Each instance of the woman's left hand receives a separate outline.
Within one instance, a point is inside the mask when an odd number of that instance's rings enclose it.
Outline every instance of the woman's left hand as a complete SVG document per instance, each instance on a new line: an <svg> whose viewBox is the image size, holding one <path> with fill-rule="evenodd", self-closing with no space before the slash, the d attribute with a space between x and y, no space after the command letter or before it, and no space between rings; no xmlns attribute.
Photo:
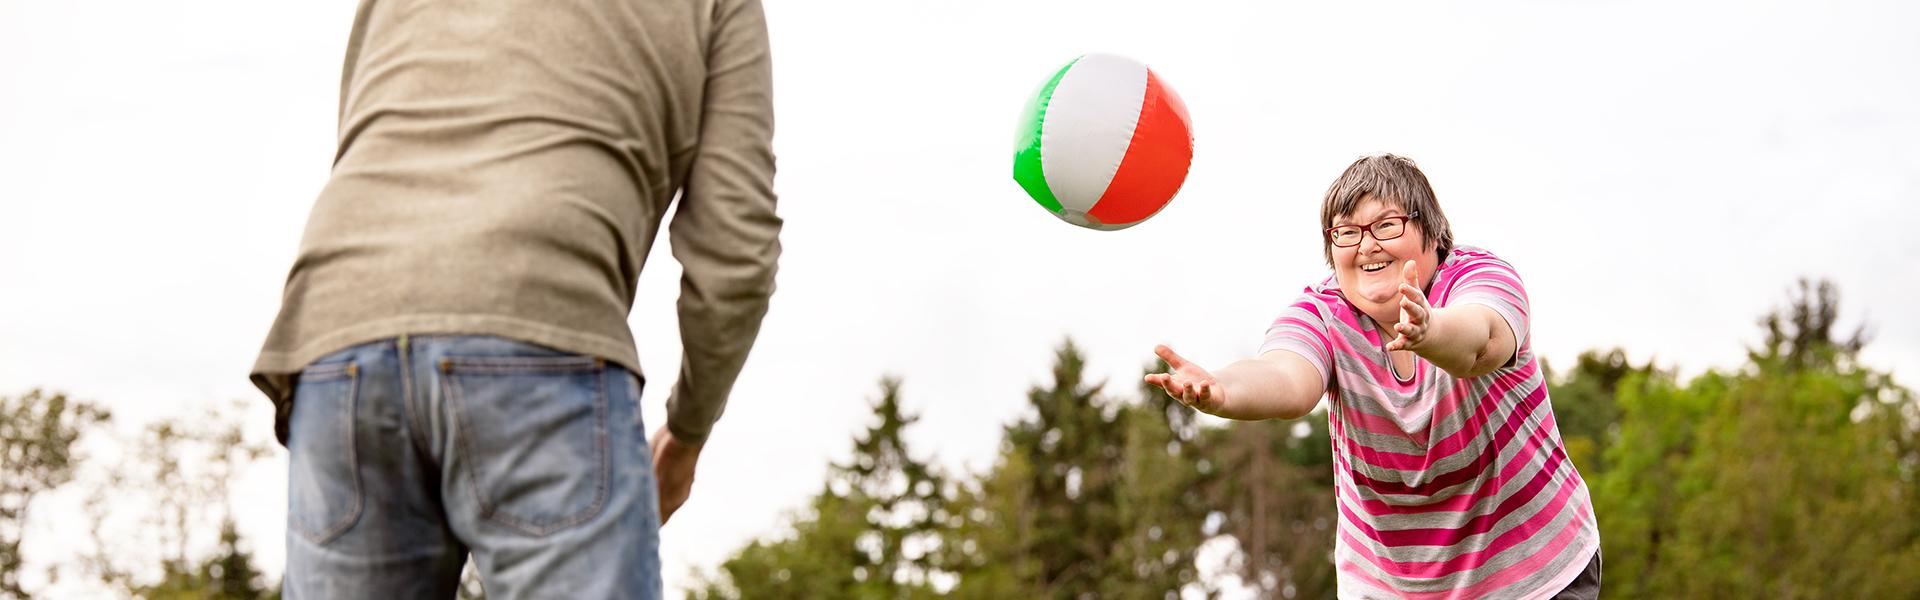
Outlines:
<svg viewBox="0 0 1920 600"><path fill-rule="evenodd" d="M1414 350L1425 342L1432 310L1425 295L1419 288L1415 261L1409 260L1404 263L1402 271L1403 281L1399 288L1402 297L1400 301L1400 320L1394 327L1397 337L1387 345L1387 350Z"/></svg>

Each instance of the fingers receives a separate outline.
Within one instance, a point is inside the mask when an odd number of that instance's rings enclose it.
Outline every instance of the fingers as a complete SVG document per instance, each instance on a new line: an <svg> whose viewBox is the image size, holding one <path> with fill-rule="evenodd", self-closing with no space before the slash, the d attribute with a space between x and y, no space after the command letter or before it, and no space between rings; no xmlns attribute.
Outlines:
<svg viewBox="0 0 1920 600"><path fill-rule="evenodd" d="M1400 302L1400 306L1402 313L1402 322L1410 321L1415 323L1424 324L1430 312L1430 308L1419 299L1411 297L1403 297ZM1410 289L1403 286L1403 291Z"/></svg>
<svg viewBox="0 0 1920 600"><path fill-rule="evenodd" d="M1404 262L1402 271L1403 281L1399 291L1407 298L1423 306L1427 304L1427 300L1419 285L1418 274L1415 261L1409 260Z"/></svg>
<svg viewBox="0 0 1920 600"><path fill-rule="evenodd" d="M1187 363L1187 361L1164 344L1155 345L1154 353L1160 358L1167 363L1172 369L1179 369L1184 367Z"/></svg>
<svg viewBox="0 0 1920 600"><path fill-rule="evenodd" d="M1171 377L1169 374L1159 373L1154 374L1149 374L1145 376L1145 382L1151 385L1162 388L1164 390L1169 389Z"/></svg>
<svg viewBox="0 0 1920 600"><path fill-rule="evenodd" d="M1387 350L1409 350L1414 346L1424 341L1425 325L1417 322L1404 321L1394 325L1393 329L1397 336L1387 344Z"/></svg>
<svg viewBox="0 0 1920 600"><path fill-rule="evenodd" d="M1183 387L1185 385L1184 381L1176 378L1173 374L1165 373L1147 374L1144 379L1149 384L1160 388L1166 392L1169 396L1173 396L1177 399L1181 396Z"/></svg>
<svg viewBox="0 0 1920 600"><path fill-rule="evenodd" d="M663 526L688 500L695 475L700 446L683 443L672 437L664 425L651 442L653 453L652 460L660 520Z"/></svg>
<svg viewBox="0 0 1920 600"><path fill-rule="evenodd" d="M1161 388L1171 397L1185 405L1194 406L1196 402L1202 401L1213 396L1215 386L1210 382L1194 380L1171 374L1150 374L1144 377L1148 383Z"/></svg>

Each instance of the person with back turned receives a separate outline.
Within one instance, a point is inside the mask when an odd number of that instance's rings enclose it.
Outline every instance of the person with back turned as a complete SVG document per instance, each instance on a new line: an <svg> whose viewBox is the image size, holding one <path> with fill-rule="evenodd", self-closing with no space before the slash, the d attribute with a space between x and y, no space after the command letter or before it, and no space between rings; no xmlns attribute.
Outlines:
<svg viewBox="0 0 1920 600"><path fill-rule="evenodd" d="M775 212L771 68L763 7L755 0L446 2L362 0L353 26L343 72L337 152L330 179L314 204L275 320L250 377L277 406L276 432L290 454L285 596L289 598L452 598L470 553L490 597L656 598L661 594L658 528L688 497L697 458L757 335L773 288L782 222ZM638 404L644 380L627 318L653 239L676 201L668 233L674 257L684 266L678 308L684 356L668 400L667 421L647 439Z"/></svg>

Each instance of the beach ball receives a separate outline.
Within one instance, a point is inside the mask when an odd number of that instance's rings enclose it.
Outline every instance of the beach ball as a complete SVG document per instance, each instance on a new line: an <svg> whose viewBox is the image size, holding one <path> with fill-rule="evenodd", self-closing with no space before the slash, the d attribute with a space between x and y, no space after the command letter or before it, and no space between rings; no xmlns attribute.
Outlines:
<svg viewBox="0 0 1920 600"><path fill-rule="evenodd" d="M1137 224L1164 209L1183 184L1191 163L1193 147L1191 122L1183 102L1159 75L1141 63L1125 57L1098 53L1080 56L1056 71L1029 100L1022 114L1016 136L1013 178L1038 204L1068 223L1097 230L1118 230Z"/></svg>

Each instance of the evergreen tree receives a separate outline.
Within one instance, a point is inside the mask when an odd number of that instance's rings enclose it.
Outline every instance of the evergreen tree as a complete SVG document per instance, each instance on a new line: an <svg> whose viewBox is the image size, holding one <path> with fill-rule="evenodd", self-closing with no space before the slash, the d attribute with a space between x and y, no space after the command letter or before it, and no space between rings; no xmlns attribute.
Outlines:
<svg viewBox="0 0 1920 600"><path fill-rule="evenodd" d="M1202 431L1194 412L1143 381L1139 389L1140 401L1121 407L1119 414L1125 438L1116 504L1124 533L1112 556L1114 577L1104 581L1101 598L1169 598L1211 596L1213 589L1198 580L1195 553L1207 537L1203 527L1210 510L1204 491L1218 472L1210 469L1200 445ZM1148 365L1147 372L1165 372L1164 363Z"/></svg>
<svg viewBox="0 0 1920 600"><path fill-rule="evenodd" d="M1222 512L1222 532L1233 536L1244 558L1239 574L1243 581L1255 587L1264 598L1332 598L1335 578L1331 558L1336 522L1331 449L1326 413L1318 409L1298 421L1236 422L1212 433L1209 456L1219 459L1221 474L1208 491L1211 505Z"/></svg>
<svg viewBox="0 0 1920 600"><path fill-rule="evenodd" d="M906 413L900 399L898 378L883 379L882 394L872 407L877 422L855 439L851 460L831 467L828 482L811 503L809 513L794 523L792 536L780 540L755 542L721 565L725 580L712 582L690 595L699 598L851 598L896 599L934 596L940 579L951 576L942 566L943 529L949 518L947 481L926 460L912 455L905 440L905 429L919 419Z"/></svg>
<svg viewBox="0 0 1920 600"><path fill-rule="evenodd" d="M1050 383L1029 390L1030 414L1008 426L995 467L960 497L955 514L964 517L956 532L960 581L955 596L966 598L1169 598L1187 593L1210 594L1194 568L1195 551L1206 536L1202 528L1209 511L1203 491L1208 477L1193 412L1142 385L1138 402L1117 402L1102 395L1102 384L1086 382L1084 357L1070 340L1057 350Z"/></svg>
<svg viewBox="0 0 1920 600"><path fill-rule="evenodd" d="M1007 427L1001 457L982 490L1013 496L980 498L968 506L979 519L972 531L988 528L1018 528L1003 535L962 538L975 543L993 542L980 550L989 563L1010 563L1011 571L979 574L962 573L960 587L965 597L982 597L975 585L1019 589L1021 597L1098 598L1104 582L1129 575L1117 570L1116 548L1126 536L1118 503L1125 427L1100 393L1101 385L1084 382L1084 355L1068 340L1057 352L1051 385L1032 387L1027 396L1034 413Z"/></svg>

